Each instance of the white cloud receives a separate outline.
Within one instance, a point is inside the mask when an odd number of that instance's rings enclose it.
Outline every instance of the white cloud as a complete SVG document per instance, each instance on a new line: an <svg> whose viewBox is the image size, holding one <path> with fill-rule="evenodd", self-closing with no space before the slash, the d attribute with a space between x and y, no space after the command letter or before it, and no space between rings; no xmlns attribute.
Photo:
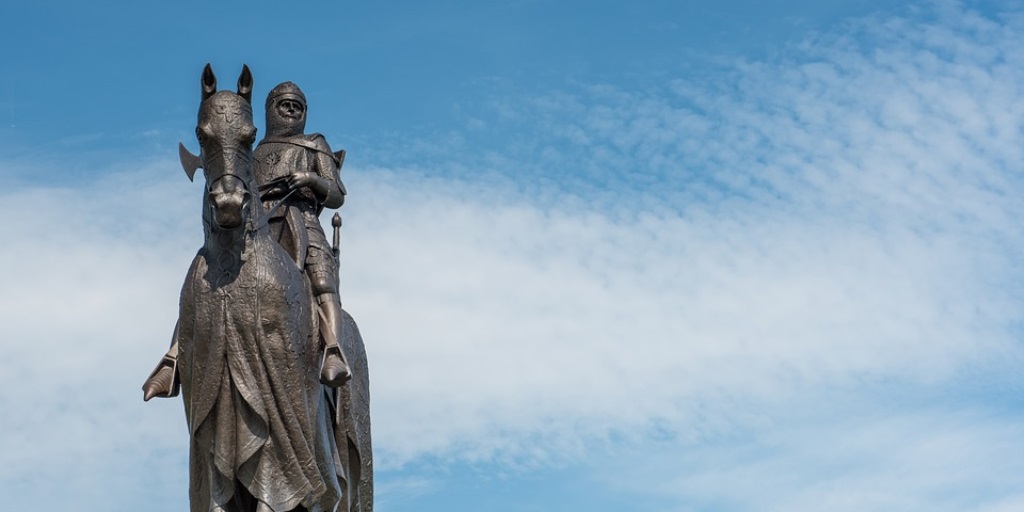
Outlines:
<svg viewBox="0 0 1024 512"><path fill-rule="evenodd" d="M1021 501L1021 452L1019 419L996 416L967 407L956 410L917 407L910 412L890 398L880 407L844 393L832 393L829 401L814 400L815 408L807 408L806 396L798 403L774 404L772 421L698 442L666 442L646 444L640 449L617 454L620 465L631 469L617 472L598 467L602 482L620 491L667 497L679 504L679 510L760 510L769 511L814 510L858 511L865 510L930 510L934 511L1001 510ZM907 394L894 389L892 395L902 398Z"/></svg>
<svg viewBox="0 0 1024 512"><path fill-rule="evenodd" d="M400 452L477 453L524 450L522 432L572 438L608 429L637 427L664 415L684 425L690 403L732 397L789 395L815 385L887 378L942 383L964 366L1020 353L1014 330L1020 302L1016 259L1022 248L1018 203L1021 107L1020 40L1015 29L959 10L936 23L873 19L842 37L822 36L773 62L744 62L711 83L678 79L663 91L629 92L605 85L500 105L496 118L527 120L502 159L480 158L503 171L515 183L483 190L450 183L438 191L411 172L364 171L353 178L369 197L385 197L399 209L364 214L354 198L352 215L368 215L352 225L351 268L388 268L377 283L374 272L354 277L350 295L368 329L385 324L376 311L413 310L418 349L399 341L392 349L411 356L404 366L385 367L414 381L415 407L383 406L417 420L388 422L399 429L381 434L403 440ZM392 281L415 284L399 296L377 295L379 304L358 299L362 289L388 289ZM406 326L390 321L379 343L406 337ZM551 193L551 182L593 201ZM459 144L456 157L475 158ZM587 180L604 189L592 197ZM417 358L432 358L441 366L423 365Z"/></svg>

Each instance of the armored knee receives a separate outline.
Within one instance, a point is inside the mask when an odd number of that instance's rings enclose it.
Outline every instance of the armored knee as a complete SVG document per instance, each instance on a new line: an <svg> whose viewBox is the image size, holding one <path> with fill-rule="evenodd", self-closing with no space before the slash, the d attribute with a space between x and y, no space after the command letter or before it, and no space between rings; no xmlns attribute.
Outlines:
<svg viewBox="0 0 1024 512"><path fill-rule="evenodd" d="M307 274L309 278L313 294L316 296L328 293L337 293L337 279L334 273L328 269L313 267L307 267Z"/></svg>
<svg viewBox="0 0 1024 512"><path fill-rule="evenodd" d="M336 265L333 255L315 246L309 246L306 260L306 273L309 278L314 295L320 295L324 293L337 293L337 272Z"/></svg>

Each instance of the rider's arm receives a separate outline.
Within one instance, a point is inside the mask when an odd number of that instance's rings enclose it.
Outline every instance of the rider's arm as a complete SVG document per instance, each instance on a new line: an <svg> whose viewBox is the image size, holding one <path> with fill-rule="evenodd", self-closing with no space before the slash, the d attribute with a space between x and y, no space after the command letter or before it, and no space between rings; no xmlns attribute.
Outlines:
<svg viewBox="0 0 1024 512"><path fill-rule="evenodd" d="M323 137L318 135L312 139L318 150L315 154L315 169L321 180L316 190L317 198L325 208L338 209L345 201L345 189L340 178L340 170L327 142Z"/></svg>

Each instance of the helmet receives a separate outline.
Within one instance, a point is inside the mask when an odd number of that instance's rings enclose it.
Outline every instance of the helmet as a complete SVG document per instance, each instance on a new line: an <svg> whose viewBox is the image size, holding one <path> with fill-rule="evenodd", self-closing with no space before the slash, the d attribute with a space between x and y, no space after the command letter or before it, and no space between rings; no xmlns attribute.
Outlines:
<svg viewBox="0 0 1024 512"><path fill-rule="evenodd" d="M283 97L301 102L304 108L306 107L306 99L300 88L295 84L289 81L280 84L273 88L267 96L265 107L269 109L279 99Z"/></svg>
<svg viewBox="0 0 1024 512"><path fill-rule="evenodd" d="M284 82L273 88L267 96L266 105L266 127L268 136L288 137L304 133L306 117L306 98L300 89L293 82ZM285 117L277 108L279 103L284 100L292 100L301 104L303 110L297 118Z"/></svg>

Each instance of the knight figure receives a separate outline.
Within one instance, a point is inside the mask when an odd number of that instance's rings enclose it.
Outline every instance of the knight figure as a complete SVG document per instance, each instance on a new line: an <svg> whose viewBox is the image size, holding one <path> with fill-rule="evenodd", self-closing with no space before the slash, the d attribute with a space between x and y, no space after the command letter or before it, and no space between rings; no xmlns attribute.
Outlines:
<svg viewBox="0 0 1024 512"><path fill-rule="evenodd" d="M305 271L318 307L325 354L320 377L325 385L336 387L351 378L351 372L339 344L342 337L342 310L338 289L338 264L319 221L319 215L323 208L337 209L344 203L346 191L340 179L340 167L344 153L334 154L321 134L304 134L306 119L306 99L302 91L292 82L284 82L271 90L266 100L266 136L260 141L253 154L255 176L265 208L269 213L271 234Z"/></svg>

